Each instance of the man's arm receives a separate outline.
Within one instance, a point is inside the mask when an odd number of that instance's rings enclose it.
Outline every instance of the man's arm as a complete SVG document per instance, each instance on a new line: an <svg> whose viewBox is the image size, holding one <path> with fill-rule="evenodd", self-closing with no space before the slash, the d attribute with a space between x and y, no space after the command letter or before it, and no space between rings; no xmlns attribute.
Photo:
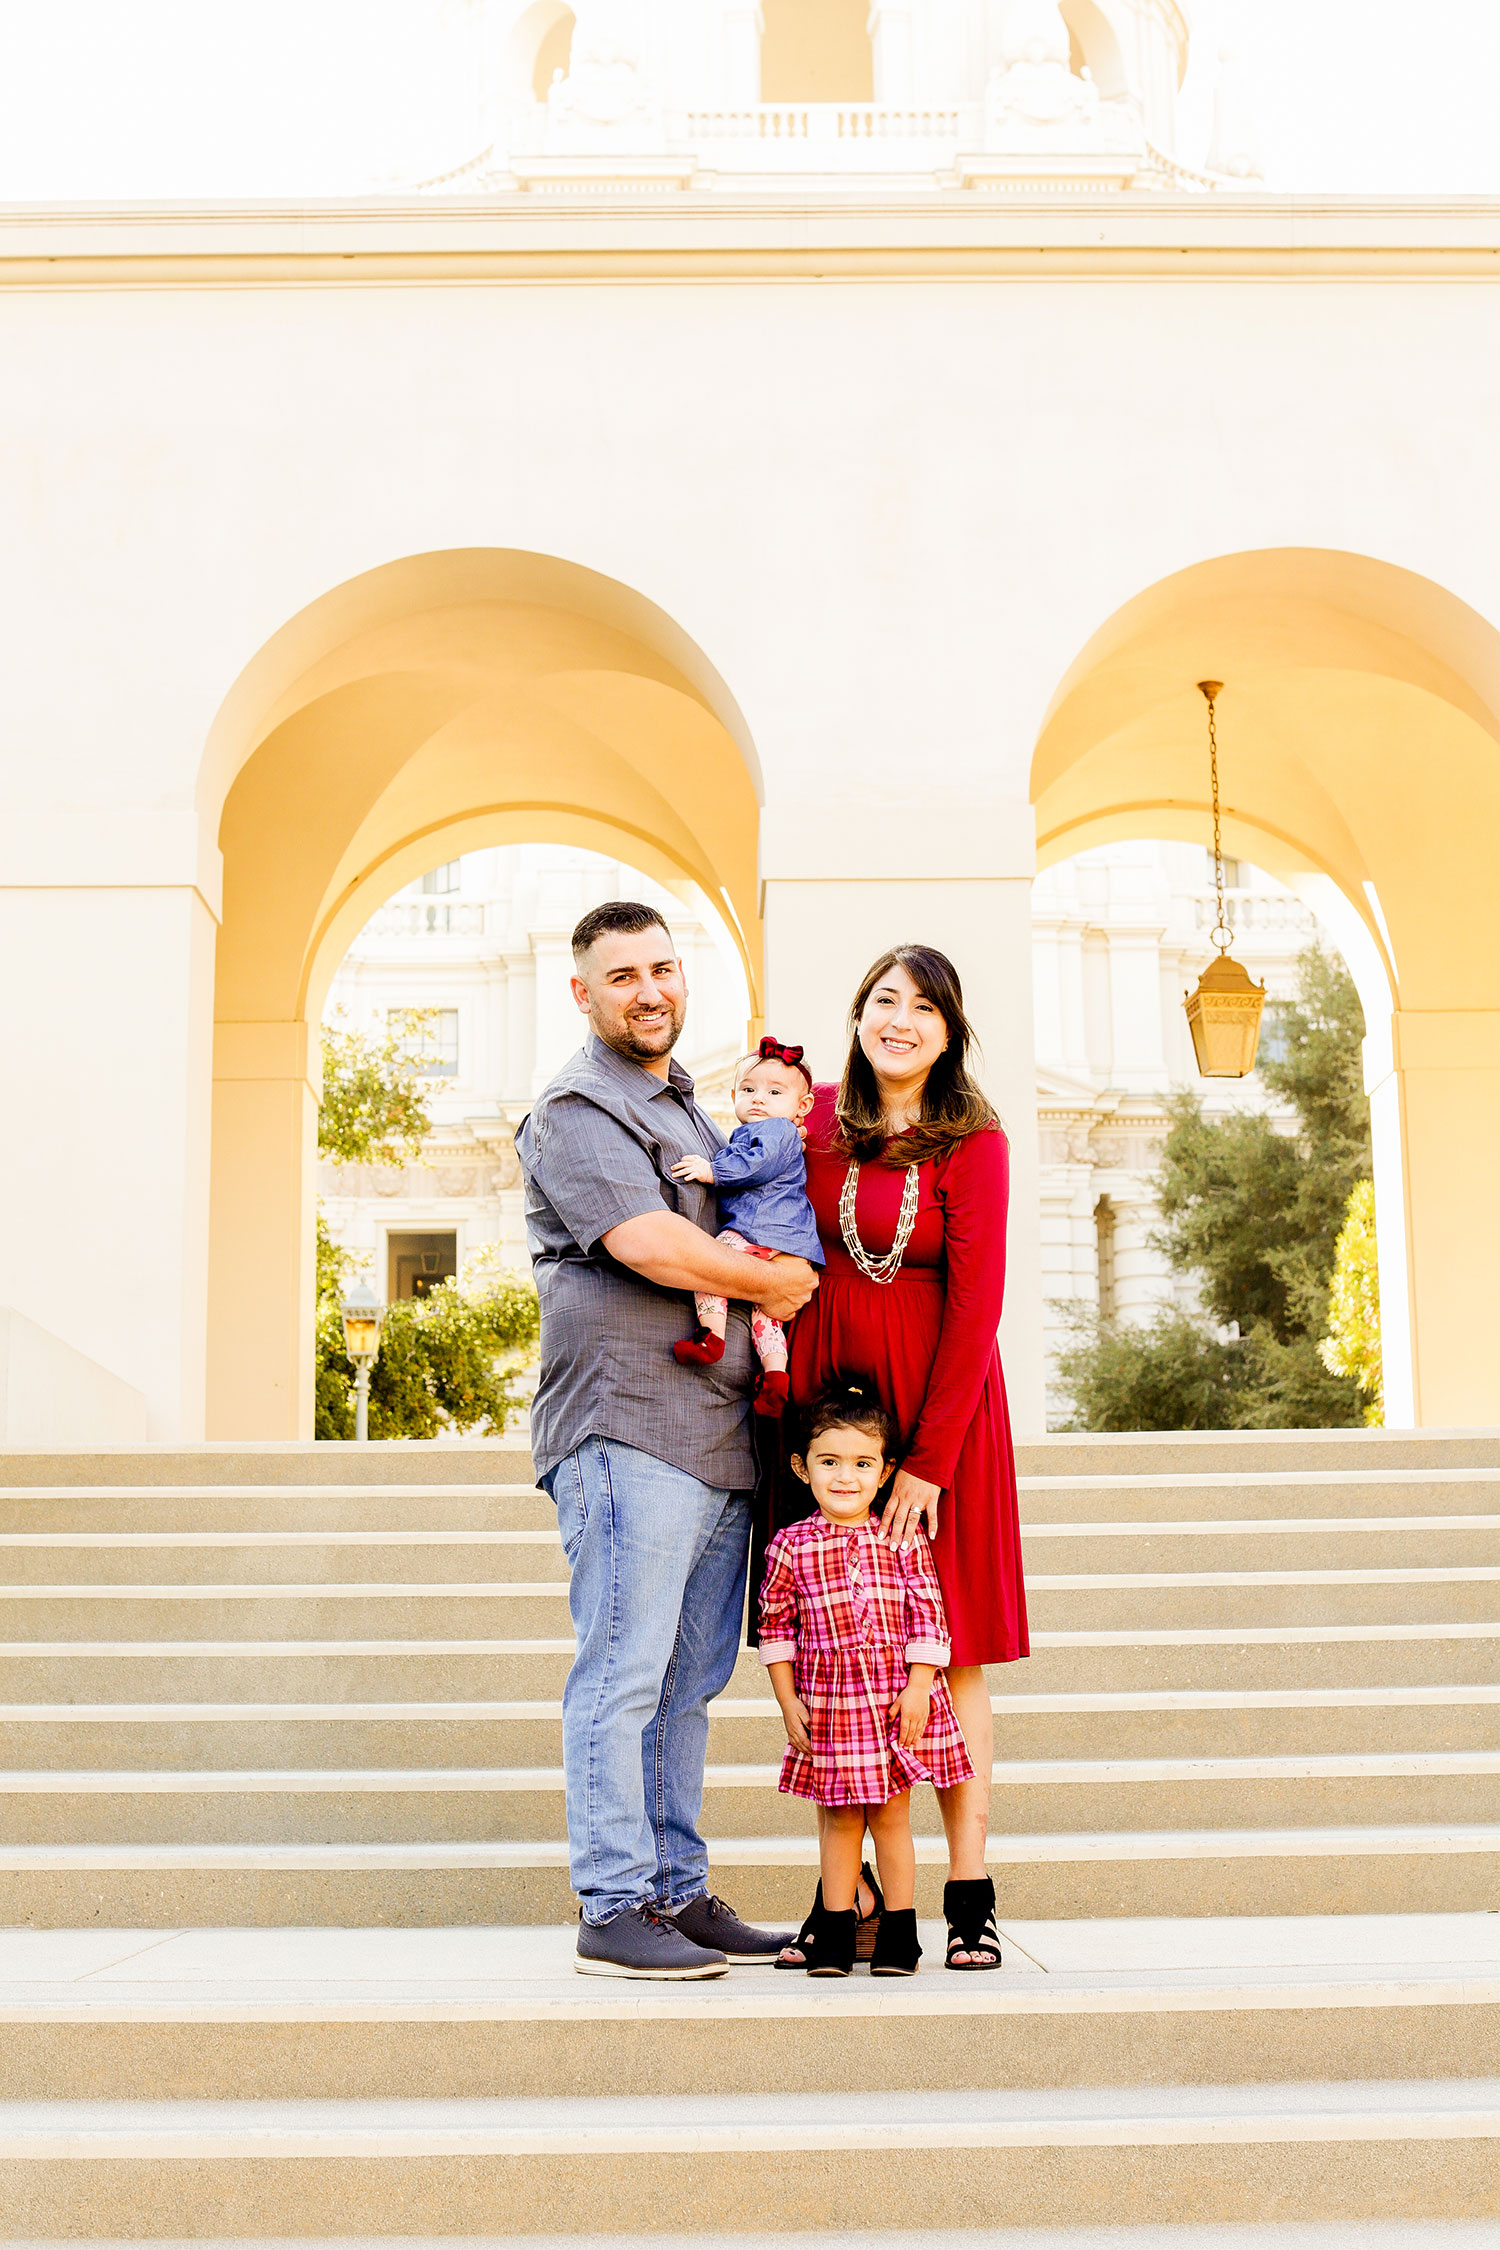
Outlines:
<svg viewBox="0 0 1500 2250"><path fill-rule="evenodd" d="M787 1254L765 1260L726 1248L685 1217L664 1209L635 1216L609 1229L599 1238L608 1255L649 1281L665 1287L713 1294L757 1303L772 1319L788 1320L811 1298L819 1279L810 1262Z"/></svg>

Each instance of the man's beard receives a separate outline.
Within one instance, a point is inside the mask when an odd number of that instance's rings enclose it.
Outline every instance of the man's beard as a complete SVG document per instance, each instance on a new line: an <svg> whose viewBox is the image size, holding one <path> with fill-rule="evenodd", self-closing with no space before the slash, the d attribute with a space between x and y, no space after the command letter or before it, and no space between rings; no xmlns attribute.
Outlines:
<svg viewBox="0 0 1500 2250"><path fill-rule="evenodd" d="M621 1019L618 1038L608 1041L617 1051L634 1060L656 1060L672 1051L681 1035L685 1018L685 1010L672 1010L664 1027L665 1038L658 1036L658 1043L652 1044L637 1032L631 1017Z"/></svg>

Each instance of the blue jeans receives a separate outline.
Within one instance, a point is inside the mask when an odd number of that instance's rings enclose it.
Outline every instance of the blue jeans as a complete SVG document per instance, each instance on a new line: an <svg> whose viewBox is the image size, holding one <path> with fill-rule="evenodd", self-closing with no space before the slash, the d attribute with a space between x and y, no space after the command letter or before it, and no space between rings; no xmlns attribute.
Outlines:
<svg viewBox="0 0 1500 2250"><path fill-rule="evenodd" d="M698 1831L708 1735L708 1703L730 1681L739 1646L751 1520L750 1493L713 1488L644 1452L614 1440L590 1437L542 1479L557 1508L560 1532L571 1567L570 1606L578 1647L563 1698L563 1744L571 1879L588 1923L599 1924L644 1901L673 1912L706 1890L709 1854Z"/></svg>

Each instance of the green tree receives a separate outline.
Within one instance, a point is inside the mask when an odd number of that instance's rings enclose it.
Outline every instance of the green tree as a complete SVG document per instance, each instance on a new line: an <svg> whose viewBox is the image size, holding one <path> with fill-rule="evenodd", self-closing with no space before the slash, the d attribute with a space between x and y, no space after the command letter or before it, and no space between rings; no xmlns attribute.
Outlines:
<svg viewBox="0 0 1500 2250"><path fill-rule="evenodd" d="M1374 1191L1372 1180L1360 1180L1349 1197L1344 1223L1337 1238L1335 1265L1329 1294L1328 1333L1318 1346L1325 1365L1332 1373L1354 1379L1365 1401L1364 1420L1373 1426L1383 1424L1383 1383Z"/></svg>
<svg viewBox="0 0 1500 2250"><path fill-rule="evenodd" d="M537 1299L531 1281L501 1271L492 1252L482 1251L466 1263L464 1274L442 1284L425 1299L402 1300L388 1307L370 1386L369 1430L372 1438L432 1438L445 1429L501 1432L521 1402L516 1380L540 1333ZM420 1161L430 1119L422 1073L430 1012L413 1010L390 1022L384 1034L373 1038L341 1026L325 1027L323 1099L319 1119L319 1153L334 1162L384 1164ZM359 1260L334 1243L321 1210L317 1217L315 1437L351 1441L354 1436L354 1368L344 1349L341 1306Z"/></svg>
<svg viewBox="0 0 1500 2250"><path fill-rule="evenodd" d="M1174 1097L1158 1192L1164 1223L1159 1239L1174 1268L1194 1277L1202 1314L1167 1311L1146 1327L1082 1318L1058 1361L1058 1375L1070 1401L1070 1427L1091 1430L1346 1426L1362 1420L1358 1385L1321 1355L1337 1241L1350 1193L1370 1168L1368 1114L1361 1073L1362 1010L1343 962L1313 946L1299 960L1296 998L1273 1009L1261 1077L1297 1114L1297 1132L1288 1136L1263 1115L1246 1112L1210 1122L1193 1090Z"/></svg>
<svg viewBox="0 0 1500 2250"><path fill-rule="evenodd" d="M388 1165L419 1161L430 1120L421 1065L434 1011L410 1010L389 1017L383 1034L373 1037L342 1025L324 1025L322 1039L323 1083L318 1129L319 1154L336 1163Z"/></svg>
<svg viewBox="0 0 1500 2250"><path fill-rule="evenodd" d="M517 1381L540 1333L537 1297L530 1280L512 1275L467 1272L442 1283L425 1298L402 1299L388 1306L370 1384L369 1431L371 1438L432 1438L447 1430L500 1433L522 1402ZM316 1437L353 1438L355 1369L344 1351L338 1296L319 1303Z"/></svg>

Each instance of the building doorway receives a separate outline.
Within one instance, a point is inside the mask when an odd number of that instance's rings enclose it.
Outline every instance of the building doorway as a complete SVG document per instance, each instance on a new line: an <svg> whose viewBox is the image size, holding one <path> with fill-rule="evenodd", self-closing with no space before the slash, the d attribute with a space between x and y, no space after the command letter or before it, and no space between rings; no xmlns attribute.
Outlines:
<svg viewBox="0 0 1500 2250"><path fill-rule="evenodd" d="M391 1302L428 1296L445 1281L455 1277L458 1269L456 1231L441 1231L425 1233L391 1232L387 1238L387 1300Z"/></svg>

